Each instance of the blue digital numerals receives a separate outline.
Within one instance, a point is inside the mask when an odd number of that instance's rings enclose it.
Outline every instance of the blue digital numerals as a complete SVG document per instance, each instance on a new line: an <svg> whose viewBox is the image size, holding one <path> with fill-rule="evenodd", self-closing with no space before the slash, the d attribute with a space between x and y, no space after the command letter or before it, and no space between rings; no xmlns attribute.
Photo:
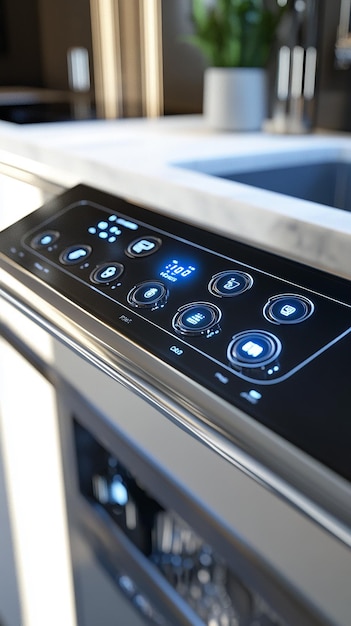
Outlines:
<svg viewBox="0 0 351 626"><path fill-rule="evenodd" d="M180 280L186 279L188 277L194 274L196 267L192 265L182 262L176 259L172 259L170 262L166 263L160 272L160 276L170 282L175 283Z"/></svg>

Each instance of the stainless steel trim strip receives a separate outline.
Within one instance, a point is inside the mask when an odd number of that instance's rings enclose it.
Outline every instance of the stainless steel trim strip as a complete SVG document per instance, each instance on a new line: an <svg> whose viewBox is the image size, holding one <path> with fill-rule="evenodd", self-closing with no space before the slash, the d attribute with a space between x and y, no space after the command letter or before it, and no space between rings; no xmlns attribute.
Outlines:
<svg viewBox="0 0 351 626"><path fill-rule="evenodd" d="M64 191L65 187L53 182L50 180L39 175L10 164L6 163L0 161L0 174L17 180L38 188L50 195L58 195Z"/></svg>

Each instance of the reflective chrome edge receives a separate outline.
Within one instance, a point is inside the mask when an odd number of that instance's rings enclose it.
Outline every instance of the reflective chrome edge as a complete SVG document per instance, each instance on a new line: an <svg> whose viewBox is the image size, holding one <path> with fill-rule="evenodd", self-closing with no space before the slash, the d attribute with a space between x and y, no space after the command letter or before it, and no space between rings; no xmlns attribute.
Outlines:
<svg viewBox="0 0 351 626"><path fill-rule="evenodd" d="M65 190L65 187L37 174L16 166L0 161L0 174L17 180L38 188L49 195L57 195L61 193Z"/></svg>
<svg viewBox="0 0 351 626"><path fill-rule="evenodd" d="M198 404L197 408L174 390L151 375L120 351L112 348L79 325L61 311L46 302L43 308L43 299L22 285L21 297L11 289L11 282L18 283L16 279L6 273L0 284L0 296L6 301L88 362L150 403L170 419L240 470L328 532L347 546L351 547L351 528L261 463L239 447L211 423L211 418ZM179 376L185 385L188 380L185 376L114 330L112 332L125 343L152 359ZM102 329L107 326L75 305L59 293L62 302L68 303L81 313L97 322ZM237 416L246 417L244 413L235 407L230 406L231 411ZM193 386L204 394L204 388L191 380ZM51 287L44 285L48 291L57 294ZM43 314L44 308L50 313L46 318ZM27 290L30 296L27 301L24 296ZM205 390L209 397L214 394ZM221 406L228 405L222 400Z"/></svg>

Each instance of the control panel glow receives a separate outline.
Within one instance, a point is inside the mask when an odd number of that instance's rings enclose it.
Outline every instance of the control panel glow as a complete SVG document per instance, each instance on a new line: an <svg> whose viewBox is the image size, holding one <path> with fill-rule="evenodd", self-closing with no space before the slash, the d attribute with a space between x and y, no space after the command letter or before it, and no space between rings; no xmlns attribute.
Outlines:
<svg viewBox="0 0 351 626"><path fill-rule="evenodd" d="M177 333L184 335L192 335L190 336L205 335L211 337L220 332L219 322L222 316L221 310L213 304L206 302L196 302L194 303L186 304L178 310L172 321L173 327Z"/></svg>
<svg viewBox="0 0 351 626"><path fill-rule="evenodd" d="M170 282L175 283L189 277L194 275L196 271L196 267L193 265L186 262L175 259L171 261L166 263L160 272L160 276Z"/></svg>
<svg viewBox="0 0 351 626"><path fill-rule="evenodd" d="M245 272L234 270L229 270L220 272L212 277L209 285L209 289L216 297L229 297L238 295L251 288L253 284L253 279L251 275Z"/></svg>
<svg viewBox="0 0 351 626"><path fill-rule="evenodd" d="M39 272L44 261L53 264L71 277L99 292L95 298L109 298L125 311L118 319L126 319L135 326L143 319L164 334L164 341L171 334L197 354L244 380L259 381L263 384L277 383L302 368L337 338L338 334L325 328L321 333L323 322L319 317L322 309L330 309L329 318L335 306L324 299L321 307L320 296L292 285L274 276L208 249L197 246L160 229L122 215L110 214L105 207L77 205L30 231L24 238L24 245L41 259L35 266ZM74 209L76 227L73 234L71 215ZM348 328L348 321L341 325L341 333ZM133 311L139 320L131 318L128 311Z"/></svg>

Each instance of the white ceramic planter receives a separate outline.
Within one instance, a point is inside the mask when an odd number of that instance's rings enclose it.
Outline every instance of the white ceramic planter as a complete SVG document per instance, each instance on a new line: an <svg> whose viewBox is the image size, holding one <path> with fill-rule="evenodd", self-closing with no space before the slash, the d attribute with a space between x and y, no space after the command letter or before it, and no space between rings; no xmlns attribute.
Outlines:
<svg viewBox="0 0 351 626"><path fill-rule="evenodd" d="M255 131L260 130L267 115L267 93L266 70L259 68L226 68L212 67L205 70L204 83L203 113L210 127L215 130L244 131Z"/></svg>

